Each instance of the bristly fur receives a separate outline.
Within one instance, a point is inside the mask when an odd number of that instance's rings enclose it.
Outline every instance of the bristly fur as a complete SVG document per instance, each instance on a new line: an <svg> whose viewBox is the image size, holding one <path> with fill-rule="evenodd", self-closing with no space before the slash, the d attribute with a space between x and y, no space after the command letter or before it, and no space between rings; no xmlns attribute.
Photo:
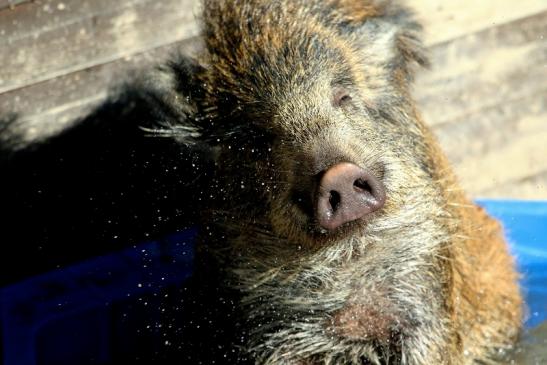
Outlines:
<svg viewBox="0 0 547 365"><path fill-rule="evenodd" d="M239 302L241 351L256 364L463 364L494 361L497 351L509 348L519 332L522 306L514 267L496 224L462 194L443 155L415 109L410 90L416 65L428 65L420 39L421 27L407 8L393 1L324 1L204 0L203 28L206 49L199 58L204 97L199 103L201 130L219 149L219 164L211 213L205 216L208 234L202 237L200 249L207 265L221 267L220 284L239 294ZM366 167L383 180L388 198L385 207L363 221L353 222L334 233L323 232L303 205L295 204L294 191L310 195L316 175L342 160ZM341 88L350 94L353 101L340 110L332 106L332 93Z"/></svg>
<svg viewBox="0 0 547 365"><path fill-rule="evenodd" d="M213 307L200 325L211 342L202 356L240 363L301 365L316 364L454 364L493 363L515 342L522 322L522 305L514 265L498 225L462 193L448 163L417 111L411 93L414 72L428 63L420 38L421 27L409 9L394 0L203 0L202 28L205 47L195 61L182 57L157 70L153 77L137 82L131 120L142 122L142 111L150 120L140 124L146 134L173 137L183 145L208 150L215 161L215 178L208 178L202 186L204 201L197 257L196 283ZM343 161L368 169L384 185L387 198L382 209L330 232L320 227L313 213L313 198L320 173ZM341 92L348 96L343 104L332 101Z"/></svg>

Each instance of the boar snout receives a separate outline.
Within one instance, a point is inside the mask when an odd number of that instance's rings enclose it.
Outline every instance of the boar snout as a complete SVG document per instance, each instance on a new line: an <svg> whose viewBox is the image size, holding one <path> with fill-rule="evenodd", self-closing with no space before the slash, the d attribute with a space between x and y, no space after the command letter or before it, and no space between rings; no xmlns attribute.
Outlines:
<svg viewBox="0 0 547 365"><path fill-rule="evenodd" d="M344 162L335 165L326 170L320 180L315 199L315 214L317 221L322 228L329 230L333 230L349 222L362 218L371 213L379 209L384 205L386 198L385 190L381 181L370 172L352 163Z"/></svg>

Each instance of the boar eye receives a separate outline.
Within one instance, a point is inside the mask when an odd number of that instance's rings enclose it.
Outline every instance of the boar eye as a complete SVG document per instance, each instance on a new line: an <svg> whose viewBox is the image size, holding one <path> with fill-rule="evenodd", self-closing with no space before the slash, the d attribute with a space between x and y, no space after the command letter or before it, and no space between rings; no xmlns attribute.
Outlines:
<svg viewBox="0 0 547 365"><path fill-rule="evenodd" d="M339 89L335 89L333 96L333 104L335 107L339 107L343 106L348 103L352 100L352 98L347 89L339 88Z"/></svg>

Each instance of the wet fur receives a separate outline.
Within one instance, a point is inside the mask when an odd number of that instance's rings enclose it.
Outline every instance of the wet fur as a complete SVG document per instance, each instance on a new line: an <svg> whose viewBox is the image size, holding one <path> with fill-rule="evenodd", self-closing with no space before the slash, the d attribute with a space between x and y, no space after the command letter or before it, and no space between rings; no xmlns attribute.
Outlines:
<svg viewBox="0 0 547 365"><path fill-rule="evenodd" d="M393 2L341 1L205 1L204 30L207 49L201 60L206 66L208 116L230 137L221 140L219 188L228 175L236 182L220 194L229 198L226 204L219 203L209 222L217 222L216 240L202 239L202 247L221 263L228 285L242 294L241 307L248 332L243 348L258 363L302 363L335 364L348 363L458 364L494 361L499 349L508 349L518 334L521 318L521 303L514 266L496 224L462 194L441 151L416 112L409 90L415 66L427 64L419 39L421 29L407 9ZM294 189L306 190L313 186L313 177L328 167L344 160L372 169L385 183L388 200L383 210L334 234L326 234L290 197ZM351 91L353 103L340 112L330 104L331 96L338 86ZM346 321L345 335L339 336L340 317L347 308L364 317L360 328ZM379 317L382 328L366 328L370 312Z"/></svg>
<svg viewBox="0 0 547 365"><path fill-rule="evenodd" d="M495 362L501 351L511 347L519 332L522 316L518 277L497 223L467 199L459 187L441 150L416 111L410 88L416 67L427 64L420 40L421 28L407 8L393 1L308 0L205 0L202 20L205 49L196 60L181 59L157 71L154 80L168 87L146 105L169 113L154 114L154 123L144 124L146 134L172 137L183 145L211 151L217 173L205 183L202 196L209 197L202 212L196 278L209 282L200 286L229 311L233 327L223 339L227 343L217 355L259 364L463 364ZM367 168L383 181L387 195L386 207L365 219L346 225L332 234L317 227L310 205L317 176L328 167L344 160ZM340 88L351 94L351 101L341 107L333 106L333 96Z"/></svg>

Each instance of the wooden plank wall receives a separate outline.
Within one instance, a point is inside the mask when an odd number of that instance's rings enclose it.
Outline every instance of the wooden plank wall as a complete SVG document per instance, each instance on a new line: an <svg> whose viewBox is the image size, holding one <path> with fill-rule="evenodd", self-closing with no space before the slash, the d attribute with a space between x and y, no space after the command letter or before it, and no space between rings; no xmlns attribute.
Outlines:
<svg viewBox="0 0 547 365"><path fill-rule="evenodd" d="M432 43L430 50L433 70L420 74L415 91L426 120L432 125L442 145L455 165L462 185L476 196L547 199L547 5L546 1L544 10L504 23L498 23L440 43Z"/></svg>
<svg viewBox="0 0 547 365"><path fill-rule="evenodd" d="M414 92L427 120L431 125L454 164L463 186L476 196L547 199L547 0L481 0L408 0L426 27L426 40L433 66L418 77ZM39 133L51 133L64 123L83 113L106 97L108 88L139 67L145 67L161 60L176 49L192 53L199 45L199 26L195 19L200 7L196 0L0 0L0 112L14 112L23 115L27 124L27 138L33 138Z"/></svg>

